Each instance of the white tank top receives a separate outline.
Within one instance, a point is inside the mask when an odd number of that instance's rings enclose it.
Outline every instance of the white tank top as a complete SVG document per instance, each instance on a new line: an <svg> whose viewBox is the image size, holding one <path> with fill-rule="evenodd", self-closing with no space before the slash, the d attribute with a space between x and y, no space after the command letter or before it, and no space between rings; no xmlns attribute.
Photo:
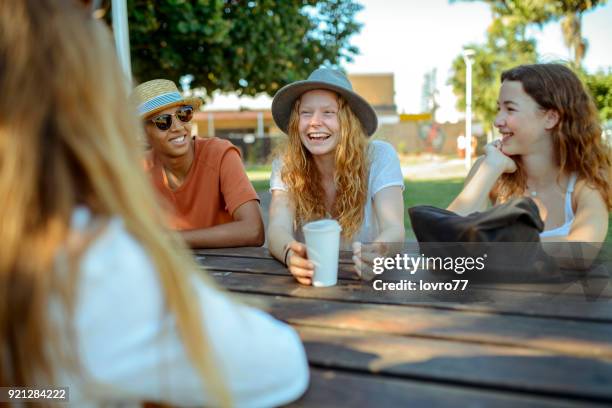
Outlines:
<svg viewBox="0 0 612 408"><path fill-rule="evenodd" d="M540 233L540 238L546 237L565 236L569 235L574 218L574 214L572 206L572 193L574 189L577 178L577 173L572 173L568 182L567 188L565 196L565 223L561 226L551 230L547 230Z"/></svg>

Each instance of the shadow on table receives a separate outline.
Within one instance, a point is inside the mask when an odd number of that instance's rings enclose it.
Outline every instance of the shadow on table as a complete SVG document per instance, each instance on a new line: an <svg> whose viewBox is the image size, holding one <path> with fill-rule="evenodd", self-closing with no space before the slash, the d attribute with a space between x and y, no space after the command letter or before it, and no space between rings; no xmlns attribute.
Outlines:
<svg viewBox="0 0 612 408"><path fill-rule="evenodd" d="M390 352L383 356L352 350L348 347L335 346L325 351L334 354L334 361L326 365L323 358L319 363L330 368L340 364L351 369L371 370L375 366L375 372L416 379L422 379L481 387L485 386L508 390L558 393L563 397L570 395L612 401L612 364L608 361L590 358L562 355L519 355L530 353L526 350L515 350L516 355L448 356L421 359L417 356ZM307 350L314 345L306 343Z"/></svg>

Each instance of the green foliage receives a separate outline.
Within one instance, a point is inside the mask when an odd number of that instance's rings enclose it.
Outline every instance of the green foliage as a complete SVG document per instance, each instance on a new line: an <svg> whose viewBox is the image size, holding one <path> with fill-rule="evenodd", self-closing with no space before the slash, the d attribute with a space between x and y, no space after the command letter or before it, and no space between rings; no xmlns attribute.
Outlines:
<svg viewBox="0 0 612 408"><path fill-rule="evenodd" d="M602 121L603 122L612 120L612 69L608 69L608 71L599 71L594 74L587 74L583 76L583 80L593 96Z"/></svg>
<svg viewBox="0 0 612 408"><path fill-rule="evenodd" d="M608 0L451 0L451 2L458 1L480 1L489 5L494 16L507 17L514 19L522 24L537 24L542 25L550 21L556 21L570 14L580 14L601 5L605 4Z"/></svg>
<svg viewBox="0 0 612 408"><path fill-rule="evenodd" d="M496 104L500 82L500 76L503 71L520 64L533 63L537 60L534 40L526 37L524 27L513 20L496 19L492 24L488 31L487 43L480 45L471 43L467 48L474 50L472 70L472 110L475 117L483 123L486 130L491 128L496 112ZM449 80L458 98L456 107L460 110L465 110L466 102L465 88L466 84L466 65L461 54L452 61L453 74Z"/></svg>
<svg viewBox="0 0 612 408"><path fill-rule="evenodd" d="M573 55L573 63L579 68L588 46L588 42L582 36L582 14L586 11L606 3L606 0L484 0L490 4L497 15L515 19L524 25L536 24L540 27L547 22L560 20L565 45L569 48Z"/></svg>
<svg viewBox="0 0 612 408"><path fill-rule="evenodd" d="M333 66L349 60L359 51L349 44L350 36L360 31L360 24L354 21L354 14L362 8L351 0L285 0L281 1L267 0L240 1L236 0L127 0L133 73L137 83L155 78L168 78L176 82L185 74L194 75L192 87L204 87L209 95L213 90L232 91L249 95L265 92L272 94L286 83L305 78L312 70L323 64Z"/></svg>
<svg viewBox="0 0 612 408"><path fill-rule="evenodd" d="M566 44L574 53L574 65L578 68L586 50L586 40L581 37L580 17L583 12L604 4L607 0L459 0L463 1L482 1L490 5L493 16L493 21L487 32L487 41L483 44L472 44L467 47L475 51L473 67L473 94L472 109L476 118L481 121L487 129L491 128L496 112L496 105L501 73L505 70L521 64L538 62L535 39L529 37L527 28L533 25L542 26L550 21L562 20L562 27ZM453 74L449 80L458 99L457 108L465 111L465 64L461 55L453 60ZM593 79L599 86L589 85L595 95L599 108L608 106L610 88L605 88L609 83L603 78Z"/></svg>

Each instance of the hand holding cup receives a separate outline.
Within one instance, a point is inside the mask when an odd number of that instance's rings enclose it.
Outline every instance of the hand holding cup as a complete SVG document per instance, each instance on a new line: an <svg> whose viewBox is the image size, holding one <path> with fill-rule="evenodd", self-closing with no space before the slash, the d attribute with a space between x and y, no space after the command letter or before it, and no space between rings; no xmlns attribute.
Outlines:
<svg viewBox="0 0 612 408"><path fill-rule="evenodd" d="M307 248L308 258L314 266L314 274L312 277L312 282L313 286L325 287L335 285L337 281L338 264L341 228L338 222L332 219L321 220L310 222L303 226L303 230Z"/></svg>
<svg viewBox="0 0 612 408"><path fill-rule="evenodd" d="M308 259L307 252L307 248L304 244L294 240L287 245L287 253L286 258L287 266L290 272L300 284L307 285L311 285L314 272L314 264Z"/></svg>

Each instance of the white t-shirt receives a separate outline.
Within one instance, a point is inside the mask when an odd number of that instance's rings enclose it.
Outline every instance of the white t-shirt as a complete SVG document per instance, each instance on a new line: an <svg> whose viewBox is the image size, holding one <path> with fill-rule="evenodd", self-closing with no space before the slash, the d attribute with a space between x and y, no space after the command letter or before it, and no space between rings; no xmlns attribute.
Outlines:
<svg viewBox="0 0 612 408"><path fill-rule="evenodd" d="M140 244L128 233L120 219L114 218L88 248L81 259L75 314L72 322L76 336L76 354L82 369L76 373L60 366L56 370L56 385L69 387L71 407L93 407L119 405L123 407L140 406L142 401L160 401L181 406L216 406L211 394L191 363L178 333L175 318L165 310L163 292L153 263ZM237 406L254 407L279 405L296 400L308 386L308 365L301 341L293 329L261 311L234 302L225 294L194 279L193 286L197 293L210 354L215 356L217 371L228 388ZM67 321L57 302L52 300L49 311L54 324L65 325ZM88 210L81 208L75 211L72 226L81 229L88 221Z"/></svg>
<svg viewBox="0 0 612 408"><path fill-rule="evenodd" d="M373 200L375 195L384 188L392 186L399 186L404 190L404 183L399 160L397 154L392 145L384 141L374 140L369 143L368 148L368 157L370 161L368 186L367 197L364 210L364 220L359 232L352 240L359 241L364 243L373 241L379 234L379 228L376 216L373 209ZM272 172L270 180L270 190L277 190L288 191L288 187L281 179L282 159L275 159L272 165ZM304 240L300 226L294 233L297 240ZM342 248L348 248L351 244L343 241Z"/></svg>

